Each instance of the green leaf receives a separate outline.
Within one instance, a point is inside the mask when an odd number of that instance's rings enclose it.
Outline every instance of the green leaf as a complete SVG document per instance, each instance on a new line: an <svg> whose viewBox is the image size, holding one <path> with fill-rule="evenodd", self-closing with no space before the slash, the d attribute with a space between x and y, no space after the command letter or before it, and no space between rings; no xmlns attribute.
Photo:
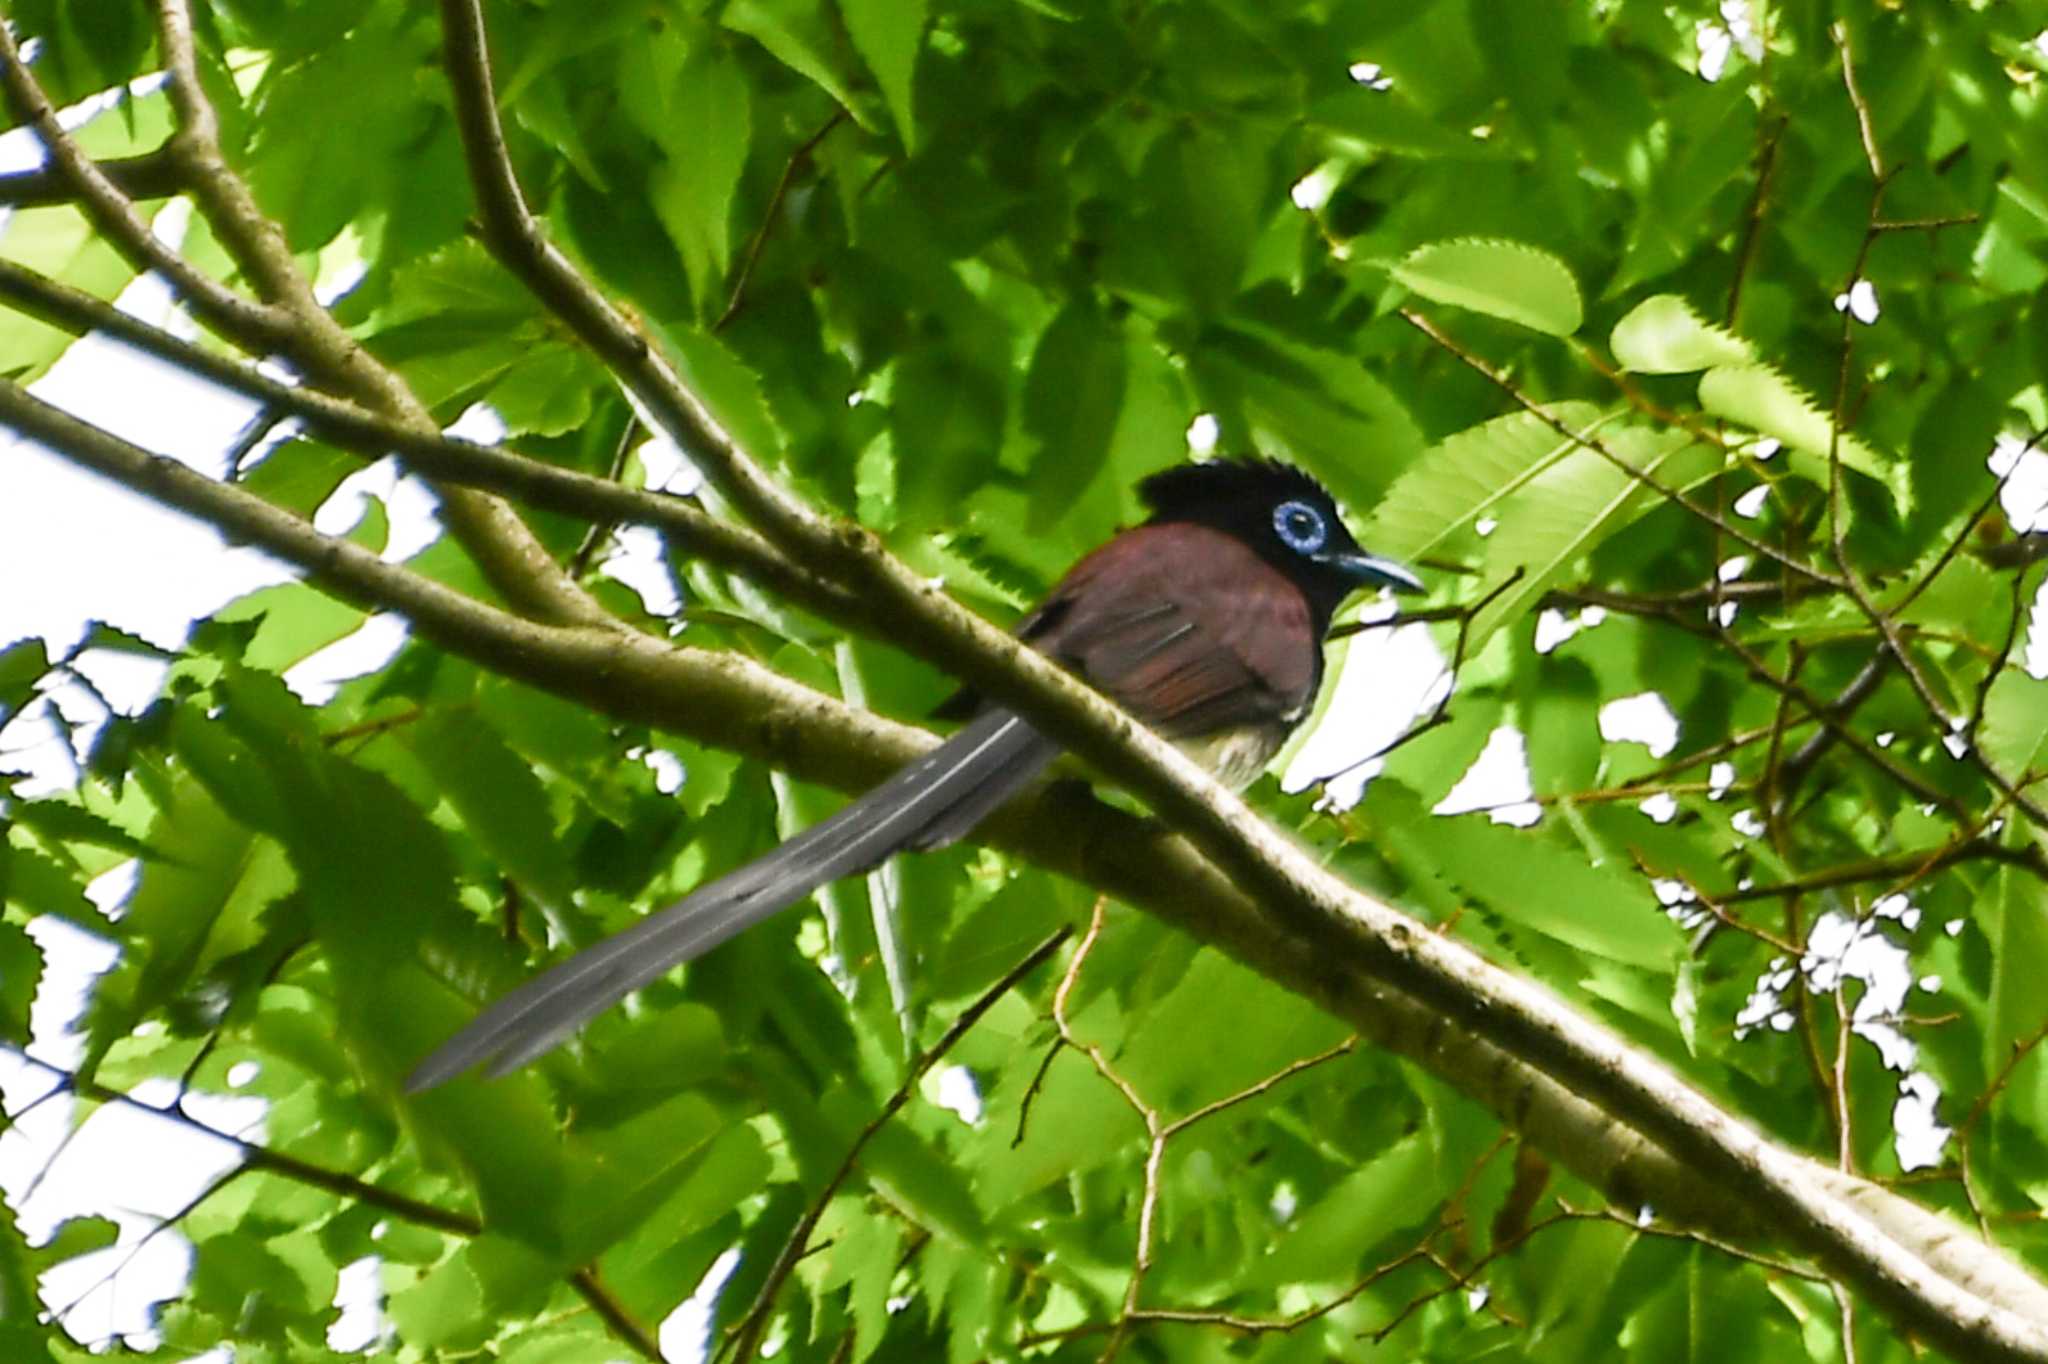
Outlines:
<svg viewBox="0 0 2048 1364"><path fill-rule="evenodd" d="M1578 286L1569 268L1556 256L1523 243L1503 240L1463 239L1430 244L1416 249L1390 270L1396 280L1420 296L1489 315L1558 337L1574 335L1583 321L1583 306Z"/></svg>
<svg viewBox="0 0 2048 1364"><path fill-rule="evenodd" d="M44 959L41 950L25 930L13 923L0 920L0 1037L16 1049L26 1048L30 1040L30 1009L43 976Z"/></svg>
<svg viewBox="0 0 2048 1364"><path fill-rule="evenodd" d="M50 670L50 662L44 642L38 639L25 639L0 650L0 725L6 724L33 698L37 685Z"/></svg>
<svg viewBox="0 0 2048 1364"><path fill-rule="evenodd" d="M1648 885L1629 868L1589 862L1582 849L1563 847L1543 833L1512 829L1477 815L1431 816L1410 801L1382 798L1372 807L1378 816L1377 836L1407 855L1410 865L1421 868L1513 928L1532 930L1567 946L1626 964L1669 972L1684 950L1681 936L1662 911Z"/></svg>
<svg viewBox="0 0 2048 1364"><path fill-rule="evenodd" d="M721 48L707 45L694 50L674 81L657 127L649 129L667 152L649 189L655 210L681 254L701 307L717 297L730 259L730 218L752 137L750 91L736 64Z"/></svg>
<svg viewBox="0 0 2048 1364"><path fill-rule="evenodd" d="M691 328L665 328L651 327L660 336L682 379L749 455L758 460L772 460L785 450L787 441L765 395L760 374L710 332ZM659 430L659 422L648 421L649 426Z"/></svg>
<svg viewBox="0 0 2048 1364"><path fill-rule="evenodd" d="M907 153L915 155L917 144L913 94L916 60L922 47L928 0L839 0L839 7L854 46L879 83Z"/></svg>
<svg viewBox="0 0 2048 1364"><path fill-rule="evenodd" d="M575 893L575 880L543 787L531 769L507 748L502 738L473 712L442 709L401 731L408 748L417 756L485 852L560 922Z"/></svg>
<svg viewBox="0 0 2048 1364"><path fill-rule="evenodd" d="M212 618L217 623L255 622L257 628L238 657L240 661L264 671L281 672L360 629L366 618L361 609L302 583L291 582L258 589L222 607Z"/></svg>
<svg viewBox="0 0 2048 1364"><path fill-rule="evenodd" d="M1031 525L1040 531L1054 522L1107 463L1121 410L1125 385L1126 351L1122 334L1083 304L1063 309L1039 338L1026 382L1022 416L1025 428L1039 445L1032 459Z"/></svg>
<svg viewBox="0 0 2048 1364"><path fill-rule="evenodd" d="M1837 454L1843 465L1884 483L1901 512L1910 508L1912 499L1908 466L1884 456L1847 431L1837 433L1830 418L1785 377L1767 365L1720 365L1704 373L1699 386L1699 402L1707 411L1776 438L1793 450L1826 459ZM1825 463L1806 463L1804 473L1824 487L1829 482Z"/></svg>
<svg viewBox="0 0 2048 1364"><path fill-rule="evenodd" d="M1355 357L1289 340L1285 333L1245 324L1206 329L1190 362L1206 401L1225 419L1226 429L1242 424L1245 437L1260 451L1301 463L1322 478L1342 502L1359 509L1379 501L1393 478L1422 454L1425 439L1404 402ZM1375 549L1396 552L1375 542Z"/></svg>
<svg viewBox="0 0 2048 1364"><path fill-rule="evenodd" d="M1719 470L1719 454L1683 433L1620 425L1587 403L1564 403L1545 410L1549 420L1527 412L1502 417L1454 435L1419 459L1395 484L1367 524L1363 539L1377 551L1410 560L1449 552L1477 558L1485 567L1476 595L1498 592L1467 630L1467 653L1475 652L1492 632L1518 618L1607 537L1662 503L1662 496L1620 466L1636 469L1665 488L1683 490ZM1605 456L1559 431L1558 427L1603 445Z"/></svg>
<svg viewBox="0 0 2048 1364"><path fill-rule="evenodd" d="M135 270L95 231L85 217L72 208L17 208L0 228L0 252L10 262L105 301L112 301L135 277ZM0 328L0 371L24 385L42 376L73 343L74 335L19 313L11 313L6 328Z"/></svg>
<svg viewBox="0 0 2048 1364"><path fill-rule="evenodd" d="M373 314L363 326L374 352L408 379L422 403L448 412L475 402L489 402L513 433L561 434L588 420L594 396L610 383L584 350L541 314L530 295L470 241L458 241L404 266L395 285L395 301Z"/></svg>
<svg viewBox="0 0 2048 1364"><path fill-rule="evenodd" d="M1729 331L1703 319L1685 298L1663 293L1646 299L1615 324L1610 337L1610 350L1623 369L1641 373L1664 374L1692 372L1722 366L1738 366L1756 363L1754 347Z"/></svg>
<svg viewBox="0 0 2048 1364"><path fill-rule="evenodd" d="M162 854L100 814L66 799L21 801L10 811L13 821L23 827L36 830L55 842L83 844L108 849L131 856L161 858Z"/></svg>
<svg viewBox="0 0 2048 1364"><path fill-rule="evenodd" d="M311 517L347 476L365 467L362 459L323 443L305 439L292 439L279 444L238 480L243 489L301 517Z"/></svg>
<svg viewBox="0 0 2048 1364"><path fill-rule="evenodd" d="M725 27L752 37L777 59L824 90L864 128L875 132L872 120L854 94L854 74L822 12L809 0L737 0L726 6L720 19Z"/></svg>
<svg viewBox="0 0 2048 1364"><path fill-rule="evenodd" d="M252 946L260 937L257 921L264 911L293 888L293 875L275 849L228 815L200 783L187 778L170 786L149 835L152 845L176 850L176 861L147 861L119 923L128 950L107 986L96 993L92 1031L95 1045L103 1047L195 986L197 979L222 958Z"/></svg>
<svg viewBox="0 0 2048 1364"><path fill-rule="evenodd" d="M2048 766L2048 682L2034 677L2017 667L2007 666L1993 682L1986 697L1977 743L1984 757L2010 780L2023 783L2034 773Z"/></svg>
<svg viewBox="0 0 2048 1364"><path fill-rule="evenodd" d="M1326 1189L1317 1190L1271 1253L1260 1261L1252 1276L1256 1283L1348 1287L1357 1261L1368 1247L1427 1216L1440 1196L1428 1140L1416 1133L1392 1144Z"/></svg>
<svg viewBox="0 0 2048 1364"><path fill-rule="evenodd" d="M2048 1026L2048 996L2039 988L2040 964L2048 955L2048 902L2038 881L2019 866L2001 866L1991 879L1990 892L1977 918L1991 950L1992 973L1988 998L1989 1014L1984 1024L1982 1060L1985 1075L2002 1075L2014 1054L2014 1050ZM2010 848L2029 838L2029 832L2010 827L2001 839Z"/></svg>

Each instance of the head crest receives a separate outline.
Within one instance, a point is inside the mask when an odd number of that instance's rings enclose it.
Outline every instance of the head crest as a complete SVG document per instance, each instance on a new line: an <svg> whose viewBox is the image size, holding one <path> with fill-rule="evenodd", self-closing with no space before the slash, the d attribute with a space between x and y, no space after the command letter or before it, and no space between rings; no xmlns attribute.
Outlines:
<svg viewBox="0 0 2048 1364"><path fill-rule="evenodd" d="M1329 503L1333 501L1325 488L1309 474L1291 465L1265 459L1243 458L1193 463L1177 466L1145 478L1138 486L1139 497L1158 519L1178 519L1203 510L1234 504L1267 506L1290 497L1307 497Z"/></svg>

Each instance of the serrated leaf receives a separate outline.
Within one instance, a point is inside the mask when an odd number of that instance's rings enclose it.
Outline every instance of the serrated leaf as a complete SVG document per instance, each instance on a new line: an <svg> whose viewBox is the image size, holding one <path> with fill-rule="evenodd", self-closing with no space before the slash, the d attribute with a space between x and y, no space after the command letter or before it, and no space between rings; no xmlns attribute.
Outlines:
<svg viewBox="0 0 2048 1364"><path fill-rule="evenodd" d="M60 843L76 843L105 848L135 857L162 857L161 853L97 813L64 799L21 801L10 811L13 821Z"/></svg>
<svg viewBox="0 0 2048 1364"><path fill-rule="evenodd" d="M656 213L681 255L700 306L715 295L730 260L730 222L732 205L747 158L752 133L751 92L736 63L715 46L694 51L674 82L661 123L665 159L657 168L649 190Z"/></svg>
<svg viewBox="0 0 2048 1364"><path fill-rule="evenodd" d="M282 442L238 480L243 489L300 516L310 517L350 474L365 467L363 460L324 443L300 438Z"/></svg>
<svg viewBox="0 0 2048 1364"><path fill-rule="evenodd" d="M921 49L927 14L927 0L839 0L839 7L854 46L877 79L907 152L913 154L917 151L914 114L914 79L916 60Z"/></svg>
<svg viewBox="0 0 2048 1364"><path fill-rule="evenodd" d="M1320 477L1342 503L1361 508L1381 501L1389 481L1423 453L1424 437L1404 402L1351 355L1301 344L1272 329L1241 323L1206 330L1191 362L1205 401L1246 428L1245 434L1259 450L1304 464Z"/></svg>
<svg viewBox="0 0 2048 1364"><path fill-rule="evenodd" d="M493 860L538 899L549 913L559 913L569 902L576 887L567 856L558 837L545 790L531 769L507 748L502 738L472 711L437 711L402 731L407 746L420 759L473 836Z"/></svg>
<svg viewBox="0 0 2048 1364"><path fill-rule="evenodd" d="M1835 433L1832 420L1787 378L1765 364L1720 365L1703 374L1699 387L1699 402L1706 411L1780 440L1786 447L1825 459L1834 451L1845 466L1886 484L1901 512L1912 506L1907 467L1880 454L1849 432ZM1825 487L1828 477L1824 464L1816 471L1809 465L1802 471Z"/></svg>
<svg viewBox="0 0 2048 1364"><path fill-rule="evenodd" d="M1425 298L1487 314L1550 335L1562 337L1576 333L1583 321L1583 305L1578 284L1569 268L1556 256L1526 244L1505 240L1463 239L1425 245L1412 252L1390 270L1395 280Z"/></svg>
<svg viewBox="0 0 2048 1364"><path fill-rule="evenodd" d="M1472 621L1467 640L1469 652L1539 599L1569 567L1608 536L1660 503L1659 495L1608 458L1557 429L1599 441L1611 455L1671 488L1687 488L1721 467L1717 451L1692 443L1687 433L1608 425L1615 418L1590 404L1572 402L1546 408L1549 421L1533 413L1513 413L1454 435L1420 457L1389 491L1365 527L1363 540L1377 551L1408 560L1448 552L1478 558L1486 568L1477 590L1483 595L1521 574ZM1477 534L1482 522L1497 522L1487 536Z"/></svg>
<svg viewBox="0 0 2048 1364"><path fill-rule="evenodd" d="M217 624L251 623L256 627L238 657L248 665L268 672L281 672L360 629L367 617L360 608L337 600L302 583L292 582L261 588L225 605L211 619Z"/></svg>
<svg viewBox="0 0 2048 1364"><path fill-rule="evenodd" d="M30 1010L43 975L44 959L40 948L24 929L13 923L0 920L0 1037L14 1048L25 1048L30 1042ZM4 1295L0 1295L0 1305L4 1305Z"/></svg>
<svg viewBox="0 0 2048 1364"><path fill-rule="evenodd" d="M1532 479L1486 542L1484 591L1514 578L1514 582L1473 619L1468 635L1468 650L1529 609L1579 561L1619 529L1666 502L1662 495L1599 453L1580 447ZM1600 435L1602 446L1624 464L1654 479L1663 488L1683 491L1710 477L1723 466L1719 450L1695 441L1687 432L1622 426Z"/></svg>
<svg viewBox="0 0 2048 1364"><path fill-rule="evenodd" d="M34 696L36 686L49 671L50 663L45 644L41 639L25 639L0 650L0 725L4 725Z"/></svg>
<svg viewBox="0 0 2048 1364"><path fill-rule="evenodd" d="M1349 1269L1367 1247L1427 1214L1439 1198L1439 1185L1428 1141L1419 1132L1396 1141L1332 1186L1316 1192L1272 1250L1253 1270L1252 1283L1289 1284L1343 1281Z"/></svg>
<svg viewBox="0 0 2048 1364"><path fill-rule="evenodd" d="M2013 1050L2048 1024L2048 996L2040 988L2041 963L2048 952L2048 902L2037 879L2020 866L2001 866L1991 879L1983 907L1975 917L1988 942L1992 966L1988 995L1989 1013L1984 1025L1982 1058L1985 1075L1999 1075L2012 1059ZM2000 838L2007 847L2020 847L2034 835L2016 820Z"/></svg>
<svg viewBox="0 0 2048 1364"><path fill-rule="evenodd" d="M1432 816L1410 805L1411 816L1396 819L1389 805L1379 835L1410 850L1415 865L1430 868L1433 875L1515 928L1535 931L1564 945L1629 965L1668 972L1674 969L1684 944L1644 883L1631 872L1589 863L1582 849L1568 849L1542 834L1495 824L1481 816Z"/></svg>
<svg viewBox="0 0 2048 1364"><path fill-rule="evenodd" d="M1569 402L1548 406L1545 417L1532 413L1513 413L1454 434L1425 452L1392 486L1365 524L1363 539L1378 552L1409 560L1450 547L1487 518L1497 519L1507 502L1538 476L1578 448L1578 443L1555 428L1561 426L1575 433L1596 433L1607 416L1591 403Z"/></svg>
<svg viewBox="0 0 2048 1364"><path fill-rule="evenodd" d="M1663 374L1694 372L1724 365L1746 365L1758 359L1750 343L1701 317L1685 298L1667 293L1647 298L1616 323L1610 335L1610 350L1623 369L1640 373Z"/></svg>
<svg viewBox="0 0 2048 1364"><path fill-rule="evenodd" d="M135 277L135 272L75 208L23 208L13 212L0 230L0 250L11 263L105 300L113 300ZM0 334L0 371L24 385L42 376L75 341L73 334L14 311Z"/></svg>
<svg viewBox="0 0 2048 1364"><path fill-rule="evenodd" d="M1026 431L1039 443L1031 465L1032 487L1031 526L1040 532L1058 519L1106 463L1121 411L1126 375L1126 350L1122 334L1085 306L1071 305L1056 316L1038 340L1025 386L1023 419Z"/></svg>
<svg viewBox="0 0 2048 1364"><path fill-rule="evenodd" d="M676 365L680 377L754 460L772 461L786 448L786 438L766 399L760 375L713 334L692 328L664 328L648 323ZM623 390L636 413L651 431L663 429L634 393Z"/></svg>
<svg viewBox="0 0 2048 1364"><path fill-rule="evenodd" d="M1986 697L1977 744L1984 757L2012 781L2024 781L2029 773L2048 765L2048 680L2037 679L2016 667L2008 666L1993 682Z"/></svg>
<svg viewBox="0 0 2048 1364"><path fill-rule="evenodd" d="M806 0L738 0L726 6L720 20L726 27L754 38L777 59L818 86L868 130L875 131L853 89L852 72L843 67L836 37L818 8Z"/></svg>

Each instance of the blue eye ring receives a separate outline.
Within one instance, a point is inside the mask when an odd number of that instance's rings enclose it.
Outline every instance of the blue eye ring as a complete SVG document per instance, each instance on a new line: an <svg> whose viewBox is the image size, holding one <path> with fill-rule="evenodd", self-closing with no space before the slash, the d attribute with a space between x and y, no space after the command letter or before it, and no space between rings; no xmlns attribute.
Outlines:
<svg viewBox="0 0 2048 1364"><path fill-rule="evenodd" d="M1308 503L1298 500L1291 500L1277 505L1273 514L1273 525L1276 535L1292 551L1306 555L1317 553L1325 546L1328 536L1328 527L1323 513Z"/></svg>

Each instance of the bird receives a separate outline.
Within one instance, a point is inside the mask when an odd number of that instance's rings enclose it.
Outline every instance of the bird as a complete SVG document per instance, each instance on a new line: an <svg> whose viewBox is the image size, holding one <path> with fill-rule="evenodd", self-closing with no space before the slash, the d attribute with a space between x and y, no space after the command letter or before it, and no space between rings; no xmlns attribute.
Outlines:
<svg viewBox="0 0 2048 1364"><path fill-rule="evenodd" d="M1313 706L1323 674L1323 646L1337 609L1353 592L1373 586L1411 594L1425 589L1408 567L1363 550L1344 523L1329 492L1307 472L1275 460L1241 458L1189 463L1150 475L1136 489L1150 516L1081 558L1015 627L1015 634L1092 685L1235 789L1254 781ZM1046 770L1062 750L1019 714L964 694L940 709L972 716L953 736L817 825L509 992L417 1065L406 1080L408 1092L427 1090L481 1065L493 1079L537 1059L626 995L837 879L871 869L899 852L938 849L962 837Z"/></svg>

